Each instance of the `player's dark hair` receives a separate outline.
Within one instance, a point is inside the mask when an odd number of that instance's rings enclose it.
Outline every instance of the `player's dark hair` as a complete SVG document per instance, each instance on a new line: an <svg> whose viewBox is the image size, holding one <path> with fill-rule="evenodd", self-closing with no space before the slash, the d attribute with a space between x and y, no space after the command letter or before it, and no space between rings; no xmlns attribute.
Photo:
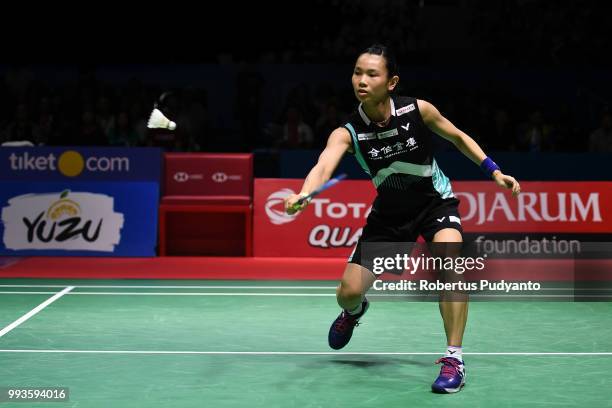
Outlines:
<svg viewBox="0 0 612 408"><path fill-rule="evenodd" d="M396 59L394 54L387 46L380 44L373 44L360 53L360 55L365 54L381 55L385 59L386 63L386 67L388 71L388 78L391 78L396 75L399 75L399 67Z"/></svg>

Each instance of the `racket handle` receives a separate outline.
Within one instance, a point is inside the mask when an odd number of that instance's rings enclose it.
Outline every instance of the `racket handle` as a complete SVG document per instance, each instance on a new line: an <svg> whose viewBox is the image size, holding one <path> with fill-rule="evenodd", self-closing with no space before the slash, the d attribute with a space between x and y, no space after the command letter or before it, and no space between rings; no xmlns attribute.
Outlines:
<svg viewBox="0 0 612 408"><path fill-rule="evenodd" d="M310 198L312 198L311 197L310 193L309 195L305 195L298 199L294 205L293 206L294 208L297 207L301 206L302 204Z"/></svg>
<svg viewBox="0 0 612 408"><path fill-rule="evenodd" d="M338 176L329 180L320 187L309 194L303 196L296 201L297 202L291 207L296 210L307 200L309 200L336 184L347 177L347 173L343 173Z"/></svg>

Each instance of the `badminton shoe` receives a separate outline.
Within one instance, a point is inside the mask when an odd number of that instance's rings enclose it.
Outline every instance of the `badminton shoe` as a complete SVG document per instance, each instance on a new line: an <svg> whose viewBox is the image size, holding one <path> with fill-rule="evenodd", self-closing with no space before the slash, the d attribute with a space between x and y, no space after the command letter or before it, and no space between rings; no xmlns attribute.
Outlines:
<svg viewBox="0 0 612 408"><path fill-rule="evenodd" d="M460 391L465 384L466 374L464 364L462 361L452 357L446 357L438 359L435 363L441 363L443 364L439 375L432 385L432 391L436 393L454 393Z"/></svg>
<svg viewBox="0 0 612 408"><path fill-rule="evenodd" d="M369 306L368 300L364 298L362 305L362 309L360 313L353 315L349 314L345 309L335 320L330 327L328 338L329 346L333 349L337 350L343 348L351 339L355 326L359 325L359 320L366 312Z"/></svg>

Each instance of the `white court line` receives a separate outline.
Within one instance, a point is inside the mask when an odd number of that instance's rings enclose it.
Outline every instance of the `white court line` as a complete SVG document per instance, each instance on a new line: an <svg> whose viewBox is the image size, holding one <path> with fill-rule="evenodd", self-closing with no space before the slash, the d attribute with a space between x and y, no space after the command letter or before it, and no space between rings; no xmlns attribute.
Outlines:
<svg viewBox="0 0 612 408"><path fill-rule="evenodd" d="M97 296L101 295L112 296L258 296L281 297L335 297L337 294L329 293L320 293L316 294L310 293L269 293L247 292L72 292L67 295L78 295ZM612 298L612 295L574 295L568 294L547 295L539 294L470 294L470 298L557 298L572 297L577 296L581 298ZM380 294L372 293L367 296L373 298L391 298L395 297L400 298L404 298L408 297L413 298L428 297L437 296L434 294ZM29 295L52 294L56 292L24 291L0 291L0 294L13 295Z"/></svg>
<svg viewBox="0 0 612 408"><path fill-rule="evenodd" d="M183 286L143 285L140 286L136 285L132 286L128 285L74 285L75 288L122 288L153 289L232 289L287 289L291 290L294 289L298 290L303 289L322 289L335 290L337 286L215 286L211 285L203 286L196 285L190 286L183 285ZM13 288L11 287L20 288L54 288L65 287L65 285L12 285L9 284L5 285L0 285L0 287Z"/></svg>
<svg viewBox="0 0 612 408"><path fill-rule="evenodd" d="M306 351L302 352L298 351L177 351L143 350L71 350L49 349L0 349L0 353L63 353L86 354L137 354L162 355L166 354L183 355L251 355L255 356L262 355L314 355L363 356L367 355L376 356L382 356L434 355L438 356L441 352L322 352ZM514 356L612 356L612 352L570 352L566 353L560 352L467 352L463 355L483 355Z"/></svg>
<svg viewBox="0 0 612 408"><path fill-rule="evenodd" d="M0 338L6 334L42 310L47 306L67 293L71 291L75 287L69 286L64 289L48 299L15 321L4 328L5 329L0 330Z"/></svg>

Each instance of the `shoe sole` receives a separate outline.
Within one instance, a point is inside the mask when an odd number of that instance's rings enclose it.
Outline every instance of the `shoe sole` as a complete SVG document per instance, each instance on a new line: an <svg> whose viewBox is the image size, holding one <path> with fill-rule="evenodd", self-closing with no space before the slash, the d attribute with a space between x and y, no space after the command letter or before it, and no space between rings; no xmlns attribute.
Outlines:
<svg viewBox="0 0 612 408"><path fill-rule="evenodd" d="M465 383L463 383L457 388L436 388L432 387L432 392L439 394L445 394L456 393L462 390L465 385Z"/></svg>

